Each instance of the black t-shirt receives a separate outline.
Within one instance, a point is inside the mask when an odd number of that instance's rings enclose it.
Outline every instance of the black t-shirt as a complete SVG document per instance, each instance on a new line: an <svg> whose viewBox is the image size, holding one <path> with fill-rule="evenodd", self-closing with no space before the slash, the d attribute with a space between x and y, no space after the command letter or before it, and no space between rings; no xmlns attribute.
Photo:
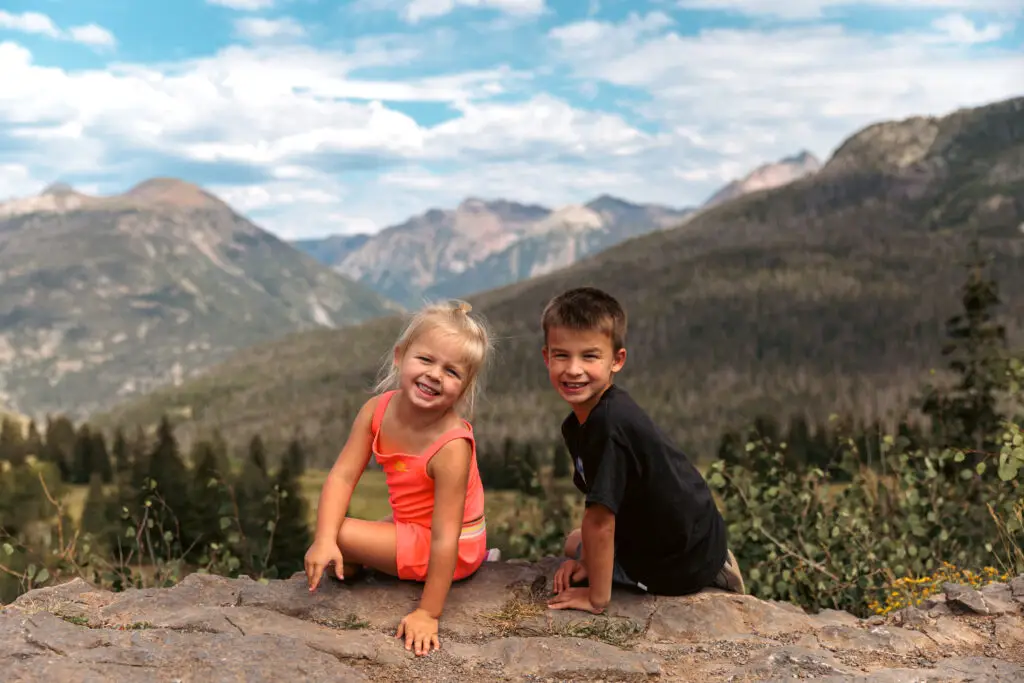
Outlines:
<svg viewBox="0 0 1024 683"><path fill-rule="evenodd" d="M644 584L652 594L681 595L695 592L710 585L725 562L727 543L725 523L701 474L675 446L625 390L613 385L608 388L581 426L573 412L562 423L562 434L574 462L574 484L586 497L586 505L600 503L616 515L615 536L616 560L633 580Z"/></svg>

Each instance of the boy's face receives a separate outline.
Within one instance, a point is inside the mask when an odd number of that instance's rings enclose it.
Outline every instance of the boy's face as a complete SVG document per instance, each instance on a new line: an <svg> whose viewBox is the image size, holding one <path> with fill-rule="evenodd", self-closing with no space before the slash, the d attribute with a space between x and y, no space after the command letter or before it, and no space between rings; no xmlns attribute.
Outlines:
<svg viewBox="0 0 1024 683"><path fill-rule="evenodd" d="M609 335L597 330L584 331L555 327L549 330L543 354L552 384L561 397L578 411L587 411L594 406L611 383L613 375L623 368L626 356L625 348L614 353Z"/></svg>

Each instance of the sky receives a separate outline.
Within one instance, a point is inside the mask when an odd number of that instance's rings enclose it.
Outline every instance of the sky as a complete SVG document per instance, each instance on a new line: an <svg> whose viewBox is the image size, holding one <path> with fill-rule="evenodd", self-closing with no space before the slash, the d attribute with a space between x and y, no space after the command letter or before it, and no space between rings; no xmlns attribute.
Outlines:
<svg viewBox="0 0 1024 683"><path fill-rule="evenodd" d="M1007 0L319 0L3 0L0 11L0 200L33 195L59 180L89 194L115 195L152 176L175 177L201 185L261 226L286 239L375 231L431 208L453 208L468 197L507 199L556 207L608 193L628 200L680 207L698 205L720 186L763 163L808 150L824 161L844 139L872 122L936 114L1024 95L1024 2Z"/></svg>

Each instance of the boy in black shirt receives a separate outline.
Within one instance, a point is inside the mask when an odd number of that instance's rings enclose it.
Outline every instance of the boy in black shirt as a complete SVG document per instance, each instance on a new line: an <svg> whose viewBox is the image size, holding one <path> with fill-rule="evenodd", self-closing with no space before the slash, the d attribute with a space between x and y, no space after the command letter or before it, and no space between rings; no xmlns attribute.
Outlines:
<svg viewBox="0 0 1024 683"><path fill-rule="evenodd" d="M744 593L742 576L727 543L725 525L703 477L624 390L613 385L613 377L625 365L626 312L612 296L596 288L584 287L565 292L549 302L541 317L545 338L543 355L553 386L573 409L562 425L562 434L574 462L574 485L585 494L586 509L581 528L570 533L564 546L568 558L554 575L552 609L572 608L601 613L610 600L612 583L630 586L657 595L687 595L711 586ZM588 587L574 587L569 584L587 579Z"/></svg>

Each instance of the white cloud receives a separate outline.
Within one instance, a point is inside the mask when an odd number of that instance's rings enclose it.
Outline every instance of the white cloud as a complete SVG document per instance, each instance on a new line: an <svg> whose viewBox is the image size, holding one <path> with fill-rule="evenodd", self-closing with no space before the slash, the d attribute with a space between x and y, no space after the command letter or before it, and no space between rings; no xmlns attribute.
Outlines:
<svg viewBox="0 0 1024 683"><path fill-rule="evenodd" d="M900 9L917 9L962 10L976 12L995 12L1017 14L1024 12L1024 5L1018 0L784 0L772 0L676 0L676 6L686 9L706 9L731 11L748 15L771 16L786 19L811 19L823 17L826 10L834 8L865 7L886 7Z"/></svg>
<svg viewBox="0 0 1024 683"><path fill-rule="evenodd" d="M681 35L672 31L652 31L648 27L665 23L648 15L613 24L589 21L556 29L550 34L561 56L580 78L636 89L651 98L636 110L663 130L672 131L676 142L670 147L680 174L716 164L721 173L739 174L743 169L806 148L825 158L840 141L868 123L926 113L941 113L1019 95L1024 56L1018 51L974 53L966 43L986 36L986 29L968 30L962 21L939 22L935 29L882 36L852 32L837 25L816 25L763 30L707 30L697 35Z"/></svg>
<svg viewBox="0 0 1024 683"><path fill-rule="evenodd" d="M356 12L377 11L393 11L398 13L404 21L411 24L448 15L459 8L492 9L515 17L530 17L539 15L547 11L545 0L354 0L352 7Z"/></svg>
<svg viewBox="0 0 1024 683"><path fill-rule="evenodd" d="M225 7L231 9L243 11L257 11L271 8L275 5L275 0L207 0L208 4Z"/></svg>
<svg viewBox="0 0 1024 683"><path fill-rule="evenodd" d="M88 45L102 47L112 47L116 44L116 40L113 34L108 30L95 24L89 24L70 28L68 32L73 41Z"/></svg>
<svg viewBox="0 0 1024 683"><path fill-rule="evenodd" d="M990 23L983 26L979 26L961 14L950 14L939 18L932 23L932 27L943 33L945 37L954 42L965 44L978 44L992 42L1000 39L1012 29L1012 25L1004 23Z"/></svg>
<svg viewBox="0 0 1024 683"><path fill-rule="evenodd" d="M25 12L17 15L0 9L0 30L5 29L30 34L42 35L59 40L67 40L94 47L112 47L117 43L112 33L106 29L95 24L73 26L66 30L61 30L47 15L36 12Z"/></svg>
<svg viewBox="0 0 1024 683"><path fill-rule="evenodd" d="M462 116L430 129L425 141L433 157L470 155L539 159L569 155L590 159L631 155L657 146L658 140L627 124L620 116L576 109L549 95L538 95L525 102L510 104L485 103L468 105L462 108Z"/></svg>
<svg viewBox="0 0 1024 683"><path fill-rule="evenodd" d="M235 20L235 30L241 36L250 40L259 40L279 38L299 38L305 36L305 31L301 24L289 17L285 17L277 19L269 19L253 17L246 17Z"/></svg>
<svg viewBox="0 0 1024 683"><path fill-rule="evenodd" d="M921 29L887 37L826 25L803 24L770 30L708 30L693 36L678 33L669 14L634 14L615 24L589 19L550 31L551 53L538 52L533 72L496 67L415 78L358 77L360 69L410 66L422 74L446 46L457 51L464 36L368 36L337 52L271 39L300 37L280 19L239 18L234 26L255 44L230 47L202 58L148 65L119 63L100 70L68 70L34 63L30 51L13 42L0 42L0 144L7 166L0 168L0 196L37 191L51 180L104 173L123 184L105 191L121 191L149 175L177 174L177 162L187 163L182 177L200 183L261 224L286 237L375 229L401 221L432 206L454 206L467 195L499 197L554 206L608 192L625 198L680 206L700 202L717 187L757 165L806 148L823 158L843 139L870 122L919 114L939 114L1020 94L1024 56L987 45L1007 23L974 24L960 14L950 14ZM452 117L436 125L420 124L408 108L393 103L446 105ZM565 92L589 92L594 110L584 110L542 90L543 83ZM61 29L31 17L27 24L40 34ZM215 184L197 179L205 165ZM618 87L612 102L606 84ZM568 71L576 82L558 81Z"/></svg>
<svg viewBox="0 0 1024 683"><path fill-rule="evenodd" d="M41 179L34 177L31 169L24 164L12 163L0 163L0 202L22 197L37 193L42 190L46 183Z"/></svg>

